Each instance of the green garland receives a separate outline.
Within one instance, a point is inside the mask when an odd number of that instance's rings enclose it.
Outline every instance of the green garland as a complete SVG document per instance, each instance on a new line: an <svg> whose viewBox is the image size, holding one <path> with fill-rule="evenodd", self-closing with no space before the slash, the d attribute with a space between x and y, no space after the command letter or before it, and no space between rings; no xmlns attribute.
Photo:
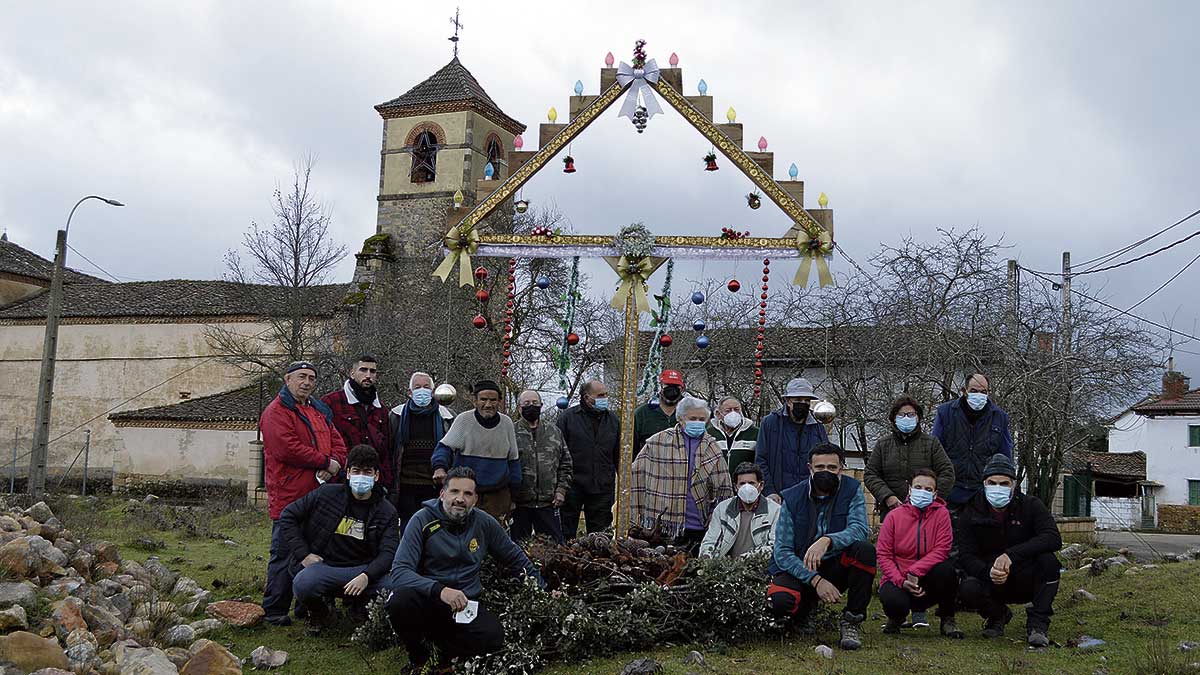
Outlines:
<svg viewBox="0 0 1200 675"><path fill-rule="evenodd" d="M652 320L651 325L657 329L651 342L650 349L637 392L637 397L641 399L656 390L656 382L662 370L662 347L660 341L663 334L668 330L671 303L670 298L674 259L668 259L666 275L661 294L655 298L660 302L658 311L652 311Z"/></svg>
<svg viewBox="0 0 1200 675"><path fill-rule="evenodd" d="M559 389L564 396L568 396L568 385L567 373L570 363L568 336L572 333L576 312L576 306L579 295L578 289L580 257L576 256L572 260L571 276L568 289L564 296L560 296L566 303L564 318L559 322L563 330L563 336L559 348L551 347L552 358L559 374Z"/></svg>

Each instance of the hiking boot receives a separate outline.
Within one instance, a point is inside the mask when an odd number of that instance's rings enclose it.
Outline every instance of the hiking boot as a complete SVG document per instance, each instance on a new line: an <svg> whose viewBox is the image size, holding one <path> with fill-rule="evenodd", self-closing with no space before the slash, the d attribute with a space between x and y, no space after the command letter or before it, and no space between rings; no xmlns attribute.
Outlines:
<svg viewBox="0 0 1200 675"><path fill-rule="evenodd" d="M899 634L901 631L902 621L894 619L889 617L882 628L882 632L885 634Z"/></svg>
<svg viewBox="0 0 1200 675"><path fill-rule="evenodd" d="M1004 613L1000 617L990 618L986 620L982 635L986 638L998 638L1004 635L1006 625L1012 620L1013 616L1012 611L1005 606Z"/></svg>
<svg viewBox="0 0 1200 675"><path fill-rule="evenodd" d="M264 617L263 621L273 626L284 627L292 625L292 621L291 617L285 614L286 615L280 615Z"/></svg>
<svg viewBox="0 0 1200 675"><path fill-rule="evenodd" d="M1038 648L1043 648L1049 646L1049 640L1045 630L1036 628L1029 631L1027 637L1027 643L1029 647Z"/></svg>
<svg viewBox="0 0 1200 675"><path fill-rule="evenodd" d="M926 611L913 611L911 615L911 624L913 628L927 628L930 626Z"/></svg>
<svg viewBox="0 0 1200 675"><path fill-rule="evenodd" d="M862 645L860 626L865 617L861 615L852 614L848 612L844 612L840 622L840 634L839 647L845 650L858 650Z"/></svg>
<svg viewBox="0 0 1200 675"><path fill-rule="evenodd" d="M962 630L958 628L954 617L943 617L940 622L940 634L951 639L963 639L965 635Z"/></svg>
<svg viewBox="0 0 1200 675"><path fill-rule="evenodd" d="M791 623L791 628L794 633L804 636L812 636L816 634L816 623L811 612L803 615L798 615L794 617Z"/></svg>

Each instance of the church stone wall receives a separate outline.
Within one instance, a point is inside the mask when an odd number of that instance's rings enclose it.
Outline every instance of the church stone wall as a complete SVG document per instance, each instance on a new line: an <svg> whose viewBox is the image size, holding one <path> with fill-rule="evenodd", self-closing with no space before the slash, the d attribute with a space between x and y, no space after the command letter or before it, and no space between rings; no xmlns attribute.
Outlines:
<svg viewBox="0 0 1200 675"><path fill-rule="evenodd" d="M186 391L194 398L234 389L245 381L239 370L215 360L203 361L211 352L205 339L203 323L141 323L69 324L60 325L50 439L72 432L50 446L48 467L52 476L64 471L84 445L85 429L91 429L90 471L141 472L108 418L109 412L176 403ZM17 474L27 473L35 414L44 325L0 325L0 468L0 477L8 474L15 431L18 454ZM227 326L240 331L255 333L266 329L266 324L240 323ZM78 473L83 465L81 456L72 472ZM210 461L198 457L199 464Z"/></svg>
<svg viewBox="0 0 1200 675"><path fill-rule="evenodd" d="M469 112L458 112L427 115L418 117L385 119L384 154L380 195L420 195L445 192L452 194L463 185L464 169L469 151L466 145ZM414 126L424 123L435 123L445 132L445 148L439 151L437 157L435 181L427 183L411 183L412 154L405 151L407 136Z"/></svg>

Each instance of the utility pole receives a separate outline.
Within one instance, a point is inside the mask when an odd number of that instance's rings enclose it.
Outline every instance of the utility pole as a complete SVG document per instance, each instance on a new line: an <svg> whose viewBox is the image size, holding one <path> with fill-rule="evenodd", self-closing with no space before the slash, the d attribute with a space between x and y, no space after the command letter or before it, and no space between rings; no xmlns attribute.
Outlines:
<svg viewBox="0 0 1200 675"><path fill-rule="evenodd" d="M35 501L43 498L45 489L47 460L58 329L63 297L63 281L66 251L67 231L63 229L57 232L56 253L52 276L43 347L43 354L38 384L38 399L28 482L28 491Z"/></svg>
<svg viewBox="0 0 1200 675"><path fill-rule="evenodd" d="M1072 309L1071 286L1071 253L1067 251L1062 253L1062 282L1061 286L1063 311L1062 330L1062 351L1064 358L1069 358L1072 348Z"/></svg>
<svg viewBox="0 0 1200 675"><path fill-rule="evenodd" d="M1019 266L1016 260L1010 258L1007 262L1008 308L1008 337L1014 358L1020 346L1020 338L1019 333L1020 329L1019 312L1020 290L1020 277Z"/></svg>

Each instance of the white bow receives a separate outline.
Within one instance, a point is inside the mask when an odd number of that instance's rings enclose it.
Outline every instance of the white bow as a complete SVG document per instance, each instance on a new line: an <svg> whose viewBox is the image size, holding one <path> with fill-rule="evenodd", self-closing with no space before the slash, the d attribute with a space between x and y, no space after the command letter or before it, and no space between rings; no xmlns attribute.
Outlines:
<svg viewBox="0 0 1200 675"><path fill-rule="evenodd" d="M624 62L619 63L616 78L619 84L623 87L632 83L627 96L618 115L632 119L638 104L639 93L641 94L647 114L647 119L663 111L653 95L652 84L656 84L660 78L660 70L653 58L645 62L645 67L641 69L636 69Z"/></svg>

